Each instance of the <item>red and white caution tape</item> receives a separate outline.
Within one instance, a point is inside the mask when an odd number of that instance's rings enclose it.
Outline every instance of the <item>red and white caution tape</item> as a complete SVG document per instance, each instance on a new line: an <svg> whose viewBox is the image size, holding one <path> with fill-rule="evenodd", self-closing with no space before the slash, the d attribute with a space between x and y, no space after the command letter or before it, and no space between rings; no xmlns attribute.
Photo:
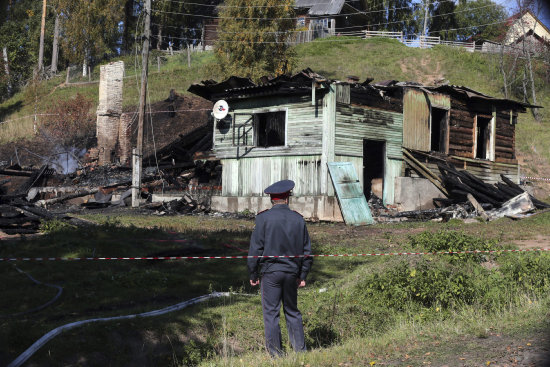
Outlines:
<svg viewBox="0 0 550 367"><path fill-rule="evenodd" d="M250 256L243 255L239 256L159 256L137 257L38 257L34 258L28 257L0 258L0 261L73 261L98 260L187 260L210 259L222 259L277 258L294 258L317 257L356 257L379 256L395 256L418 255L441 255L464 254L478 254L501 253L526 252L543 252L550 251L550 248L534 248L532 249L514 249L492 250L476 250L454 251L426 252L405 252L385 253L329 254L293 255L272 255Z"/></svg>

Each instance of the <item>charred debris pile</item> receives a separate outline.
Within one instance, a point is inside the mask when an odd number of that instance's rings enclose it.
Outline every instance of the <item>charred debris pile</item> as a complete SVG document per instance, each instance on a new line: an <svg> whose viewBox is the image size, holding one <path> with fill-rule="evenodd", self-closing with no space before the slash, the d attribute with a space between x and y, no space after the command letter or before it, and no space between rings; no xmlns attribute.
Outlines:
<svg viewBox="0 0 550 367"><path fill-rule="evenodd" d="M436 173L414 157L409 150L403 149L405 161L420 177L426 178L433 183L445 196L444 198L433 198L435 208L431 209L410 211L394 213L381 212L380 217L402 218L404 220L436 220L444 221L454 218L466 219L479 217L483 220L488 221L503 217L508 217L514 219L522 219L549 209L550 205L537 199L525 191L523 187L515 183L509 178L501 173L499 181L493 184L488 183L467 170L460 170L447 160L440 159L435 163L439 174Z"/></svg>
<svg viewBox="0 0 550 367"><path fill-rule="evenodd" d="M46 162L40 168L32 167L22 167L17 164L0 166L0 230L7 234L26 234L38 231L41 220L63 219L65 213L99 209L108 210L131 205L132 171L130 167L116 164L105 166L98 166L97 150L91 149L83 157L78 158L78 167L75 172L64 174L58 173L55 166ZM144 157L141 196L143 202L140 210L162 214L191 213L210 212L210 197L220 190L221 168L219 161L212 160L205 152L211 148L212 135L211 130L204 126L178 138L152 155Z"/></svg>

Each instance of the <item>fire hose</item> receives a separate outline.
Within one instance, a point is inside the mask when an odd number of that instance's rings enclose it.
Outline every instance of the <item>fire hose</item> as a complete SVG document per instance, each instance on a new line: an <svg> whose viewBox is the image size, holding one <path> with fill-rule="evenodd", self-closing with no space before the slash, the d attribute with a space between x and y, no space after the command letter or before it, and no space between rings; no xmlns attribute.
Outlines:
<svg viewBox="0 0 550 367"><path fill-rule="evenodd" d="M86 324L98 322L106 322L110 321L132 319L136 318L157 316L183 309L187 307L207 300L212 298L225 297L235 294L234 292L213 292L213 293L201 296L170 306L160 309L137 314L91 319L78 321L60 326L52 330L45 334L14 360L6 367L19 367L43 346L52 339L63 332Z"/></svg>
<svg viewBox="0 0 550 367"><path fill-rule="evenodd" d="M39 306L29 310L17 313L6 315L0 315L0 318L5 318L19 316L39 311L47 307L55 302L61 295L63 291L62 287L57 285L41 282L35 279L29 274L23 271L16 266L15 265L15 269L20 273L25 275L32 281L36 284L54 288L58 290L57 294L49 301Z"/></svg>

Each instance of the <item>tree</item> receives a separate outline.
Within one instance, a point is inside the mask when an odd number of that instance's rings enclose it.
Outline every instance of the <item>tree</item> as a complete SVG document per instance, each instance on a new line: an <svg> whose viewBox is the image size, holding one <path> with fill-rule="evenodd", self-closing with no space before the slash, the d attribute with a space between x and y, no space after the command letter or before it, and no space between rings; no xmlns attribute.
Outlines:
<svg viewBox="0 0 550 367"><path fill-rule="evenodd" d="M30 0L13 0L9 1L0 1L0 51L4 61L4 46L6 49L6 59L8 60L9 74L8 79L4 63L3 71L6 75L0 83L0 99L6 98L8 94L7 86L10 86L11 92L15 92L31 78L36 66L38 58L40 26L41 18L41 8L42 2ZM51 50L48 47L44 51L47 56ZM49 22L45 25L49 27Z"/></svg>
<svg viewBox="0 0 550 367"><path fill-rule="evenodd" d="M458 27L457 34L457 39L462 40L471 39L475 40L480 39L495 39L502 33L502 22L507 19L508 15L504 7L495 3L491 0L472 0L474 1L461 2L456 8L456 18Z"/></svg>
<svg viewBox="0 0 550 367"><path fill-rule="evenodd" d="M59 0L59 10L62 15L63 27L62 48L69 61L74 63L83 62L83 77L87 72L87 66L91 62L117 53L117 47L121 36L120 23L124 18L124 0Z"/></svg>
<svg viewBox="0 0 550 367"><path fill-rule="evenodd" d="M227 0L220 12L218 40L214 49L221 69L226 74L232 74L246 76L256 79L267 74L282 74L289 70L294 58L294 52L287 41L295 27L295 14L293 8L294 0Z"/></svg>
<svg viewBox="0 0 550 367"><path fill-rule="evenodd" d="M417 25L414 18L415 4L410 0L361 0L361 10L365 12L359 16L354 17L359 23L362 29L366 28L369 30L396 31L403 31L405 36L416 31Z"/></svg>
<svg viewBox="0 0 550 367"><path fill-rule="evenodd" d="M455 10L456 6L453 2L439 2L435 8L433 14L432 23L430 27L430 36L438 36L445 40L454 40L456 37L456 31L453 30L459 27L456 18Z"/></svg>

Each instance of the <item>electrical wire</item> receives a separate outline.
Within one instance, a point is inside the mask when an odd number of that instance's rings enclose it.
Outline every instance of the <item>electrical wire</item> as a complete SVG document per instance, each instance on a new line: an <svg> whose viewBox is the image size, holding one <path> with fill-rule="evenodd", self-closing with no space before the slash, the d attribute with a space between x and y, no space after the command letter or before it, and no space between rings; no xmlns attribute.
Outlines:
<svg viewBox="0 0 550 367"><path fill-rule="evenodd" d="M187 13L173 12L170 11L154 10L160 13L166 14L170 14L187 16L203 18L214 19L246 20L297 20L303 17L281 17L275 18L253 17L225 17L204 15ZM465 12L470 12L474 10L490 7L496 6L496 4L492 3L491 4L485 5L478 7L440 14L435 15L431 15L430 18L440 17L447 15L460 13ZM354 15L365 14L365 12L360 11L351 13L331 15L331 17L347 16ZM380 25L398 23L402 23L405 21L398 21L396 22L392 22L376 24L374 25Z"/></svg>
<svg viewBox="0 0 550 367"><path fill-rule="evenodd" d="M167 0L160 0L163 2L167 2L184 5L191 5L208 7L227 8L237 8L241 9L258 8L268 8L285 7L289 5L251 5L247 6L227 5L204 4L198 3L194 3L185 1ZM440 1L436 1L431 4L438 4L442 3L451 2L455 3L455 0L442 0ZM324 2L322 3L317 3L317 5L329 4L332 2ZM384 6L384 3L380 3L380 6ZM346 1L345 3L349 5ZM409 6L405 8L410 8Z"/></svg>

